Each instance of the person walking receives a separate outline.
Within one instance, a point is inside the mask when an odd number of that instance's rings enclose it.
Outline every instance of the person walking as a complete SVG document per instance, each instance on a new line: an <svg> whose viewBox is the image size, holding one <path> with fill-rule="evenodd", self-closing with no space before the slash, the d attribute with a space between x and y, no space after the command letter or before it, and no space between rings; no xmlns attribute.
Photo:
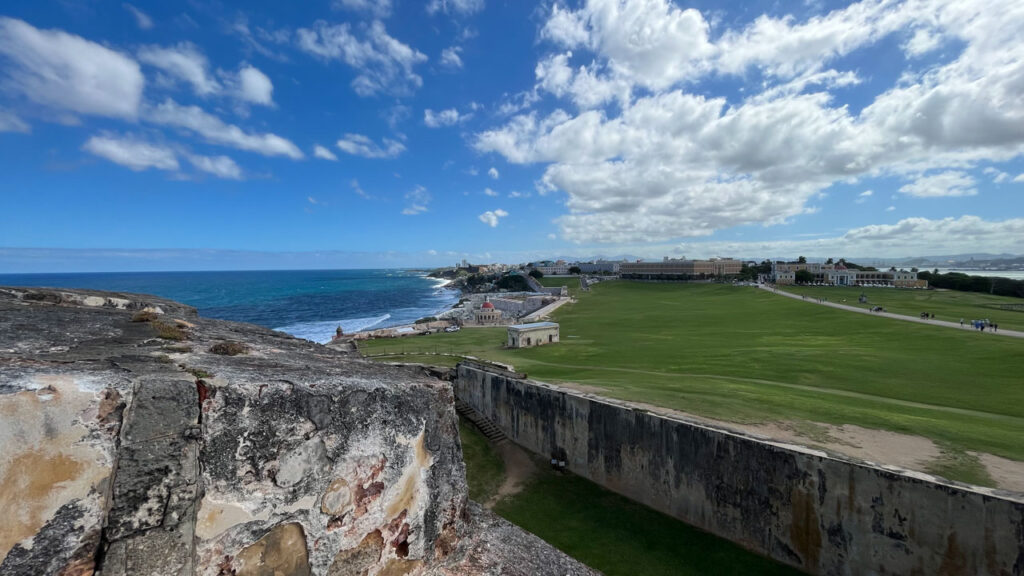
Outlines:
<svg viewBox="0 0 1024 576"><path fill-rule="evenodd" d="M960 320L960 325L962 329L964 326L964 320L962 317Z"/></svg>

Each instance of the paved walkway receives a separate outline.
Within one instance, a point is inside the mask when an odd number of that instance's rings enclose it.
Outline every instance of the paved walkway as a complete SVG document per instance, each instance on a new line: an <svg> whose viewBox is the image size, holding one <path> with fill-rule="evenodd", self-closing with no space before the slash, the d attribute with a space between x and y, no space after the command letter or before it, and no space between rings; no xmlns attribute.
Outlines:
<svg viewBox="0 0 1024 576"><path fill-rule="evenodd" d="M570 302L571 298L566 297L560 298L554 302L520 319L519 323L525 323L536 322L549 315L555 310L565 304Z"/></svg>
<svg viewBox="0 0 1024 576"><path fill-rule="evenodd" d="M976 330L966 322L962 328L959 323L940 320L928 319L885 312L872 312L868 309L827 301L819 302L817 298L810 297L804 298L803 296L787 292L761 283L759 288L775 294L807 302L859 313L905 321L957 329L963 331L979 332L984 335L1005 336L1020 338L1024 338L1024 332L1000 329L995 332L987 329L983 332Z"/></svg>

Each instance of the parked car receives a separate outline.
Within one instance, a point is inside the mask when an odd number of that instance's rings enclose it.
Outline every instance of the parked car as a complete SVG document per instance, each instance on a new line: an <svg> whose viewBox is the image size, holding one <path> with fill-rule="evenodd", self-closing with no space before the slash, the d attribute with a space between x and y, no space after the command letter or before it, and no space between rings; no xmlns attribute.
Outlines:
<svg viewBox="0 0 1024 576"><path fill-rule="evenodd" d="M452 325L454 326L449 326L444 329L445 331L450 333L454 332L458 332L461 328L458 326L456 326Z"/></svg>

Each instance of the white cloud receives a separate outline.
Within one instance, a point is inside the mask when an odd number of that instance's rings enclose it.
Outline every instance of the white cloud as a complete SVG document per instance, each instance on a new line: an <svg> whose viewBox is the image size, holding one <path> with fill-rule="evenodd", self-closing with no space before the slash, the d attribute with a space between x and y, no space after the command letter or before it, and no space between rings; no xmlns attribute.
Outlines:
<svg viewBox="0 0 1024 576"><path fill-rule="evenodd" d="M431 0L427 6L427 12L432 15L441 12L448 14L454 14L463 16L472 14L483 10L485 4L483 0Z"/></svg>
<svg viewBox="0 0 1024 576"><path fill-rule="evenodd" d="M403 215L416 215L428 211L427 207L432 198L424 186L417 186L405 195L406 205L402 212Z"/></svg>
<svg viewBox="0 0 1024 576"><path fill-rule="evenodd" d="M324 21L317 21L311 29L300 29L296 32L299 49L326 60L341 60L359 73L350 85L359 96L369 96L380 93L403 95L411 93L422 85L422 78L413 71L415 66L428 60L425 55L390 36L381 22L375 21L355 33L349 23L331 25Z"/></svg>
<svg viewBox="0 0 1024 576"><path fill-rule="evenodd" d="M341 139L337 140L337 146L346 153L367 158L379 159L382 158L395 158L405 150L405 146L400 142L387 138L382 139L383 146L376 143L366 136L361 134L348 133Z"/></svg>
<svg viewBox="0 0 1024 576"><path fill-rule="evenodd" d="M975 180L969 175L963 172L953 171L948 171L928 176L921 176L911 183L903 186L899 189L901 193L920 198L935 197L947 197L970 196L976 195Z"/></svg>
<svg viewBox="0 0 1024 576"><path fill-rule="evenodd" d="M132 119L137 116L144 86L144 78L137 62L121 53L82 38L59 30L40 30L20 20L0 17L0 63L5 63L0 68L0 87L44 107L72 113Z"/></svg>
<svg viewBox="0 0 1024 576"><path fill-rule="evenodd" d="M1006 181L1010 178L1009 174L993 167L986 167L983 171L983 173L992 177L993 183L1000 184Z"/></svg>
<svg viewBox="0 0 1024 576"><path fill-rule="evenodd" d="M1024 173L1020 174L1013 179L1013 182L1024 182Z"/></svg>
<svg viewBox="0 0 1024 576"><path fill-rule="evenodd" d="M498 209L493 211L487 211L477 217L479 220L493 228L498 226L500 218L506 217L510 214L502 209Z"/></svg>
<svg viewBox="0 0 1024 576"><path fill-rule="evenodd" d="M458 69L463 67L463 63L460 55L463 49L459 46L453 46L442 50L440 62L442 66L453 69Z"/></svg>
<svg viewBox="0 0 1024 576"><path fill-rule="evenodd" d="M528 198L532 195L526 191L526 193L517 191L513 191L508 194L508 197L513 199L520 198Z"/></svg>
<svg viewBox="0 0 1024 576"><path fill-rule="evenodd" d="M110 133L91 137L82 147L83 150L135 171L141 171L151 168L162 170L179 170L179 165L175 152L169 147L152 144L130 135L124 136L117 136Z"/></svg>
<svg viewBox="0 0 1024 576"><path fill-rule="evenodd" d="M337 161L337 156L332 152L328 149L320 145L314 145L314 157L322 159L332 161Z"/></svg>
<svg viewBox="0 0 1024 576"><path fill-rule="evenodd" d="M895 211L896 207L892 205L890 205L890 206L886 208L886 212L890 212Z"/></svg>
<svg viewBox="0 0 1024 576"><path fill-rule="evenodd" d="M205 156L189 154L187 157L190 163L199 170L223 179L241 180L243 177L242 169L230 158L226 156Z"/></svg>
<svg viewBox="0 0 1024 576"><path fill-rule="evenodd" d="M861 204L867 201L867 199L873 195L873 190L866 190L858 195L858 198L856 199L856 203Z"/></svg>
<svg viewBox="0 0 1024 576"><path fill-rule="evenodd" d="M499 172L495 167L491 167L488 171L488 174L490 178L497 180L500 176Z"/></svg>
<svg viewBox="0 0 1024 576"><path fill-rule="evenodd" d="M1003 252L1014 253L1019 251L1020 238L1024 237L1024 217L999 221L988 221L972 215L966 215L955 218L934 219L908 218L890 225L871 225L849 230L841 236L793 241L682 243L675 248L691 257L723 255L745 256L802 254L817 257L840 255L890 257L913 255L923 256L975 252Z"/></svg>
<svg viewBox="0 0 1024 576"><path fill-rule="evenodd" d="M189 84L197 95L204 96L215 94L221 90L221 86L210 73L208 61L195 45L188 42L184 42L172 47L146 46L139 50L138 57L141 62L157 68L169 76L172 80L183 81Z"/></svg>
<svg viewBox="0 0 1024 576"><path fill-rule="evenodd" d="M153 28L154 24L151 17L130 3L124 3L123 7L132 14L136 21L138 27L143 30L148 30Z"/></svg>
<svg viewBox="0 0 1024 576"><path fill-rule="evenodd" d="M246 65L241 68L238 74L238 97L245 102L262 105L273 105L273 100L272 96L273 90L273 85L270 79L263 72L252 66Z"/></svg>
<svg viewBox="0 0 1024 576"><path fill-rule="evenodd" d="M563 238L578 242L649 242L706 235L725 228L753 224L780 224L815 210L811 203L836 182L853 183L862 178L889 176L906 180L932 174L904 189L905 194L976 194L967 171L978 164L1009 161L1024 152L1024 45L1018 31L1024 27L1024 7L1011 0L996 0L996 5L928 0L909 2L867 0L808 19L758 17L749 25L710 37L704 16L664 0L587 0L575 11L554 5L540 35L558 45L560 52L539 57L534 88L506 101L505 112L531 107L540 92L571 101L579 112L519 113L500 126L477 134L473 146L480 152L495 152L510 162L546 164L538 192L564 191L568 213L558 219ZM963 52L922 72L911 68L859 111L837 100L831 92L861 82L856 72L827 69L842 58L887 36L917 29L960 40ZM758 75L743 100L729 101L681 87L708 77L749 74L755 68ZM581 77L595 87L575 89Z"/></svg>
<svg viewBox="0 0 1024 576"><path fill-rule="evenodd" d="M547 238L551 240L555 240L557 239L557 235L553 233L549 233L547 236Z"/></svg>
<svg viewBox="0 0 1024 576"><path fill-rule="evenodd" d="M304 157L300 149L289 140L272 133L247 133L237 126L229 124L195 106L182 106L167 98L163 103L149 109L146 114L147 120L157 124L175 127L191 131L201 136L211 143L227 146L268 156L284 156L294 159L300 159Z"/></svg>
<svg viewBox="0 0 1024 576"><path fill-rule="evenodd" d="M15 114L13 112L0 108L0 132L12 132L27 133L31 132L31 126Z"/></svg>
<svg viewBox="0 0 1024 576"><path fill-rule="evenodd" d="M484 193L487 196L491 197L495 197L499 196L499 193L489 188L485 188Z"/></svg>
<svg viewBox="0 0 1024 576"><path fill-rule="evenodd" d="M357 179L353 179L350 184L356 194L365 199L370 199L373 197L363 190L359 183Z"/></svg>
<svg viewBox="0 0 1024 576"><path fill-rule="evenodd" d="M392 0L334 0L333 5L336 8L369 13L375 17L380 18L386 18L391 14L392 8Z"/></svg>
<svg viewBox="0 0 1024 576"><path fill-rule="evenodd" d="M426 126L433 128L437 128L445 126L450 126L458 123L468 117L460 114L455 108L435 112L429 108L424 111L424 122Z"/></svg>

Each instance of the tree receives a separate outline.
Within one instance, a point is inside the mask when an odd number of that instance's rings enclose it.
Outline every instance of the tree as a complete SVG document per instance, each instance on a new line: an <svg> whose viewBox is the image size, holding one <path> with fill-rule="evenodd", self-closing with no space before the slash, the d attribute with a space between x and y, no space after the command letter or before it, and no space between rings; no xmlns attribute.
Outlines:
<svg viewBox="0 0 1024 576"><path fill-rule="evenodd" d="M532 278L538 279L543 278L544 274L540 271L536 269L534 269L529 272L529 276L534 277Z"/></svg>
<svg viewBox="0 0 1024 576"><path fill-rule="evenodd" d="M802 264L806 264L807 262L806 257L802 256L799 256L797 262Z"/></svg>
<svg viewBox="0 0 1024 576"><path fill-rule="evenodd" d="M569 273L575 275L580 275L582 272L580 267L578 266L571 266L569 269Z"/></svg>
<svg viewBox="0 0 1024 576"><path fill-rule="evenodd" d="M807 270L798 270L795 274L795 281L798 283L812 283L814 280L814 274Z"/></svg>
<svg viewBox="0 0 1024 576"><path fill-rule="evenodd" d="M833 258L829 257L825 264L833 264Z"/></svg>

